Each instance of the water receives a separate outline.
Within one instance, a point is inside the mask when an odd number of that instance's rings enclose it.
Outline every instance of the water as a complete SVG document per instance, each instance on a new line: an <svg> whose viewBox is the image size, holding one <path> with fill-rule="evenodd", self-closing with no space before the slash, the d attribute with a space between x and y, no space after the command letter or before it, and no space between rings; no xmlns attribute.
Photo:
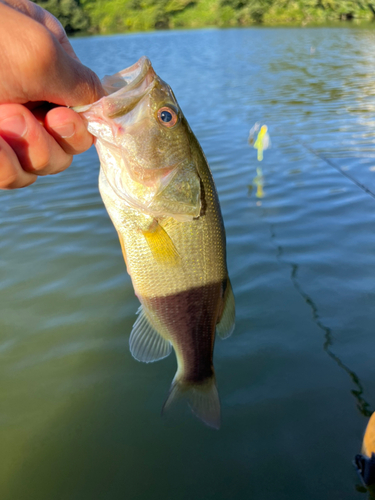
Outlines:
<svg viewBox="0 0 375 500"><path fill-rule="evenodd" d="M146 53L157 71L171 85L208 158L217 185L227 232L229 269L237 301L237 326L232 338L216 342L215 363L222 406L223 423L220 432L212 431L183 410L161 419L160 410L176 368L174 357L148 366L134 361L128 351L128 339L138 304L125 268L115 230L106 214L97 189L98 161L94 148L76 158L72 167L58 176L44 178L25 190L1 193L0 254L0 495L2 500L236 499L268 500L365 499L351 461L360 448L367 415L375 409L374 329L375 319L375 200L351 180L375 190L375 33L369 29L268 29L212 30L74 39L73 44L80 58L102 77L128 66ZM268 125L272 143L262 162L265 197L259 200L250 186L256 174L256 151L247 144L248 132L257 120Z"/></svg>

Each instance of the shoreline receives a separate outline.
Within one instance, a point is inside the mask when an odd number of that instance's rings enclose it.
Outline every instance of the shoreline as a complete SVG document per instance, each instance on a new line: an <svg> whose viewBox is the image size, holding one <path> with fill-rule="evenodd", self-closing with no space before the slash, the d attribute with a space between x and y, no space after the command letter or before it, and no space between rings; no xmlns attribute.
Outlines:
<svg viewBox="0 0 375 500"><path fill-rule="evenodd" d="M223 26L211 25L191 27L185 26L170 28L139 30L113 31L105 31L101 32L95 31L90 31L70 33L68 38L79 38L100 36L101 37L121 35L150 34L155 33L167 33L187 31L216 30L245 29L268 29L272 28L283 29L302 29L306 28L321 29L327 28L348 29L356 29L360 28L365 29L375 29L375 20L352 20L348 21L315 22L298 23L270 23L254 24L231 26Z"/></svg>

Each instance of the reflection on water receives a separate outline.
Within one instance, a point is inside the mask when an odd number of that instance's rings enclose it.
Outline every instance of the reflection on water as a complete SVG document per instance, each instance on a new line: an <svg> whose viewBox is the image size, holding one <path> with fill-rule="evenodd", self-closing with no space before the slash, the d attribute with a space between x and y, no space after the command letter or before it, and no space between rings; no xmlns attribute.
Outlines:
<svg viewBox="0 0 375 500"><path fill-rule="evenodd" d="M360 448L366 418L375 401L373 330L375 322L375 201L361 185L374 192L375 31L368 29L253 29L168 32L74 39L76 53L102 77L134 63L143 54L149 56L158 74L170 84L207 157L217 185L227 235L228 265L237 304L237 329L229 342L216 341L214 360L225 421L220 431L214 434L190 417L161 419L155 414L176 367L174 359L143 366L130 357L128 341L138 303L123 264L117 237L97 191L98 160L94 149L76 158L71 168L55 177L45 177L26 190L1 193L0 250L0 493L1 500L61 500L180 499L326 500L363 498L351 461ZM266 123L272 135L272 148L266 151L261 164L246 140L255 122ZM258 198L247 189L261 165L265 197Z"/></svg>
<svg viewBox="0 0 375 500"><path fill-rule="evenodd" d="M260 199L264 197L264 189L263 191L264 183L264 179L262 169L258 166L256 170L257 175L255 176L253 180L253 184L248 185L249 193L250 195L254 186L256 186L256 191L255 196Z"/></svg>
<svg viewBox="0 0 375 500"><path fill-rule="evenodd" d="M267 149L271 146L271 142L269 136L268 129L266 125L261 126L259 122L256 122L254 126L250 130L248 141L249 144L254 147L257 151L257 159L259 162L263 160L263 151ZM262 168L259 165L256 169L256 175L253 180L252 184L248 185L248 191L250 196L254 186L256 186L256 191L255 196L259 199L264 198L264 180ZM261 201L257 201L257 206L261 206Z"/></svg>

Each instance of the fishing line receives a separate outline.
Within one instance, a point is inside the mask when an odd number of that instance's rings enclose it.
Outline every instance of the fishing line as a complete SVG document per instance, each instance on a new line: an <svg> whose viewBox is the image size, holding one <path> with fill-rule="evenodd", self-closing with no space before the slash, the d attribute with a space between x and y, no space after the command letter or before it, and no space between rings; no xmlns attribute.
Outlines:
<svg viewBox="0 0 375 500"><path fill-rule="evenodd" d="M356 388L351 390L351 393L355 398L357 402L357 407L361 414L368 418L372 413L369 403L364 399L364 389L357 374L346 365L332 350L334 336L332 330L324 324L320 317L317 306L313 300L302 287L298 278L299 265L293 262L287 260L284 256L284 249L277 241L274 224L270 223L271 240L276 248L276 258L282 263L291 266L291 273L290 278L295 289L311 309L313 320L317 326L324 334L324 339L323 348L330 358L334 360L340 368L348 374ZM296 142L300 144L312 154L320 159L346 177L358 187L375 199L375 193L346 172L340 167L305 143L295 136L291 135L292 139ZM265 212L263 207L263 216L265 216ZM254 128L250 132L250 137Z"/></svg>
<svg viewBox="0 0 375 500"><path fill-rule="evenodd" d="M363 184L353 177L334 162L327 158L317 151L293 134L289 134L293 141L301 145L312 154L340 173L362 190L373 198L375 199L375 192ZM251 128L248 142L251 144L250 140L259 128L260 122L258 122ZM264 149L269 148L270 142L268 138L269 143L265 145ZM261 130L265 129L266 134L268 129L265 125L264 125ZM257 142L261 140L260 132L258 136ZM262 160L263 156L262 154L260 159L259 157L259 150L258 152L258 160ZM277 125L276 129L278 129L281 131Z"/></svg>
<svg viewBox="0 0 375 500"><path fill-rule="evenodd" d="M368 188L353 177L332 161L324 156L320 153L315 150L310 146L294 136L292 136L294 141L300 144L312 154L314 155L336 170L347 178L358 187L375 199L375 193Z"/></svg>
<svg viewBox="0 0 375 500"><path fill-rule="evenodd" d="M334 336L331 328L330 328L324 324L320 317L317 306L313 300L302 287L298 278L299 265L293 262L286 260L284 256L284 249L277 241L277 237L275 231L274 224L271 223L269 228L271 235L271 240L276 249L276 258L282 263L291 266L291 273L290 278L294 287L306 303L311 309L313 320L317 326L324 334L324 339L323 348L327 355L336 362L338 366L348 374L356 388L351 390L351 393L357 401L357 407L362 416L369 417L373 412L370 405L366 400L364 396L364 389L358 375L345 364L332 350Z"/></svg>

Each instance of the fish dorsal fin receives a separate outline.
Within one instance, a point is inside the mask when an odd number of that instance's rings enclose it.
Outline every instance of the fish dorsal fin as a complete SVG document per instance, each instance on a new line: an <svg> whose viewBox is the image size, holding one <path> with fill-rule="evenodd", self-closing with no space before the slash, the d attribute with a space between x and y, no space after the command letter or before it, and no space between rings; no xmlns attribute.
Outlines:
<svg viewBox="0 0 375 500"><path fill-rule="evenodd" d="M147 316L143 307L141 306L138 311L139 315L135 323L131 332L129 341L130 351L133 357L139 361L149 363L165 358L171 353L172 349L171 343L160 335L153 326Z"/></svg>
<svg viewBox="0 0 375 500"><path fill-rule="evenodd" d="M141 230L151 251L153 256L158 263L162 264L173 265L177 265L181 259L175 246L171 238L160 224L157 223L148 230Z"/></svg>
<svg viewBox="0 0 375 500"><path fill-rule="evenodd" d="M233 332L235 325L235 301L233 292L229 278L228 277L226 284L226 288L224 293L223 302L223 310L217 325L216 327L216 331L219 337L225 339L229 337Z"/></svg>

